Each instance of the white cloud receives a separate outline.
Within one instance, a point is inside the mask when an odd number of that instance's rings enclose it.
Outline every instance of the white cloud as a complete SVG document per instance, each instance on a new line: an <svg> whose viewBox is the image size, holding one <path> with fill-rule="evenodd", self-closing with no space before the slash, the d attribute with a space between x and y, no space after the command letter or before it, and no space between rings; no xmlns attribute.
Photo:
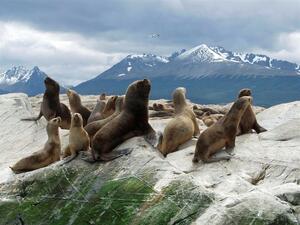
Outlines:
<svg viewBox="0 0 300 225"><path fill-rule="evenodd" d="M29 67L34 65L38 66L47 73L59 81L65 84L76 84L91 78L91 76L97 75L116 63L124 57L127 53L117 52L104 52L99 46L95 47L95 41L74 33L50 32L43 32L26 25L18 23L0 22L0 57L1 65L7 68L1 68L1 70L7 69L14 65L24 65Z"/></svg>
<svg viewBox="0 0 300 225"><path fill-rule="evenodd" d="M275 45L275 50L270 50L258 49L252 50L257 53L262 53L273 57L277 59L281 59L300 64L300 30L299 32L283 33L280 34L275 40L274 47Z"/></svg>

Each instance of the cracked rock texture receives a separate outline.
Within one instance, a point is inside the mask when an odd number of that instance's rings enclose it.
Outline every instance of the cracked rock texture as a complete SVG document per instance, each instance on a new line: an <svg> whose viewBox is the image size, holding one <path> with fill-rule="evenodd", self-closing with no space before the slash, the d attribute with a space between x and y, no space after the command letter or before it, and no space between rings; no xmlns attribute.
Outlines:
<svg viewBox="0 0 300 225"><path fill-rule="evenodd" d="M29 98L23 94L0 95L0 119L1 123L0 136L0 224L117 224L147 224L151 225L178 224L220 225L267 224L271 225L300 224L300 102L293 102L279 105L263 110L257 107L257 120L269 131L258 135L254 133L244 135L237 138L232 160L208 164L193 164L192 160L196 139L192 140L180 147L180 151L170 154L165 159L141 137L132 138L117 148L121 149L129 147L133 149L131 154L107 163L98 163L90 164L78 159L64 165L60 162L32 172L16 175L12 173L8 167L21 158L41 148L46 140L45 119L38 122L19 121L20 119L38 113L41 96ZM157 131L162 131L170 118L151 118L150 122ZM97 96L83 96L83 104L91 107L95 104ZM67 143L69 131L59 130L63 148ZM205 130L205 125L199 120L200 129ZM62 102L67 102L66 96L61 95ZM209 106L224 109L229 106Z"/></svg>

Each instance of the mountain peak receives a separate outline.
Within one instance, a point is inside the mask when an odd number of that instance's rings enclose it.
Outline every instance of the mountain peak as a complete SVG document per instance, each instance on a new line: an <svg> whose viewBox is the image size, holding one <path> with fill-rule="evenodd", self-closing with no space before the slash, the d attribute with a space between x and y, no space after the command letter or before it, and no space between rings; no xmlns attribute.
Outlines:
<svg viewBox="0 0 300 225"><path fill-rule="evenodd" d="M219 62L226 61L226 58L212 50L212 49L205 44L201 44L201 45L195 47L180 54L177 58L181 60L188 60L194 62Z"/></svg>
<svg viewBox="0 0 300 225"><path fill-rule="evenodd" d="M12 85L19 82L25 83L34 76L44 77L46 74L42 72L39 68L40 67L35 66L31 69L27 69L26 67L22 66L13 66L13 67L0 74L0 84Z"/></svg>

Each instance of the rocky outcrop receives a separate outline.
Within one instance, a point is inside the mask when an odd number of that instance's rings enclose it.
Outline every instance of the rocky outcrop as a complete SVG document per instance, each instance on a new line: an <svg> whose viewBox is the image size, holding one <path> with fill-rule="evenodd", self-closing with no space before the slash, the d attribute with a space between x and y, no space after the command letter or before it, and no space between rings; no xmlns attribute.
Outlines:
<svg viewBox="0 0 300 225"><path fill-rule="evenodd" d="M180 147L180 151L169 154L165 159L141 137L131 138L116 149L133 148L132 154L107 163L96 163L90 164L78 159L66 164L59 162L42 169L27 173L14 175L8 167L21 158L41 148L46 140L45 123L43 119L38 123L22 121L19 119L38 112L40 99L36 97L30 99L22 94L0 95L0 119L1 123L0 136L0 224L163 224L211 224L215 225L244 224L268 224L272 225L293 224L300 224L300 102L293 102L268 108L257 115L258 122L269 131L258 135L254 133L238 136L233 158L229 161L207 164L193 164L192 160L196 139L192 140ZM150 122L156 130L162 131L169 119L151 118ZM63 148L67 143L68 131L60 130ZM95 102L95 96L84 96L83 104ZM201 128L205 129L204 125L199 121Z"/></svg>

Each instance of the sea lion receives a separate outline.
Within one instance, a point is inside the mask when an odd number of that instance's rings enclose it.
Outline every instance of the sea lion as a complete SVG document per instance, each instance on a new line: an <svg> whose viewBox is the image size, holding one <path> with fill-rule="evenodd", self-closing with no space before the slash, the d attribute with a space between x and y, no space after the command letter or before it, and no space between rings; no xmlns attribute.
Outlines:
<svg viewBox="0 0 300 225"><path fill-rule="evenodd" d="M230 155L219 158L212 158L213 155L224 147L225 147L227 151L232 151L235 146L235 140L238 127L240 120L248 106L250 106L252 101L252 96L243 96L237 100L232 106L228 113L213 125L202 132L197 142L194 155L193 162L198 162L200 159L204 162L213 162L218 161L224 159L229 159Z"/></svg>
<svg viewBox="0 0 300 225"><path fill-rule="evenodd" d="M59 94L60 88L58 83L54 80L49 77L46 77L44 81L44 82L46 89L44 93L40 111L39 115L37 117L25 118L24 118L20 120L29 121L35 121L39 120L43 115L47 121L49 121L54 118L59 116L62 119L60 127L63 129L69 129L71 121L71 115L70 111L66 105L62 103L60 103Z"/></svg>
<svg viewBox="0 0 300 225"><path fill-rule="evenodd" d="M200 132L196 117L192 109L187 104L185 95L186 93L186 89L181 87L176 89L173 93L173 99L175 110L175 116L166 126L164 130L163 134L160 138L158 146L159 151L165 156L169 153L173 152L177 150L179 145L183 144L189 140L194 136L200 135Z"/></svg>
<svg viewBox="0 0 300 225"><path fill-rule="evenodd" d="M116 99L117 101L118 96L115 95L110 97L109 98L102 112L101 117L98 117L97 120L102 119L104 119L110 116L114 113L116 104Z"/></svg>
<svg viewBox="0 0 300 225"><path fill-rule="evenodd" d="M106 100L106 94L104 93L102 93L99 97L100 100Z"/></svg>
<svg viewBox="0 0 300 225"><path fill-rule="evenodd" d="M155 132L151 126L148 121L148 107L149 95L151 87L150 81L147 79L142 80L138 80L130 84L126 92L123 109L121 113L116 117L109 122L104 126L97 132L92 140L92 156L94 161L108 161L116 158L128 153L130 151L127 149L120 153L112 152L115 147L122 143L126 140L136 136L146 135L147 138L151 138L155 136Z"/></svg>
<svg viewBox="0 0 300 225"><path fill-rule="evenodd" d="M101 117L102 119L102 113L106 105L106 101L102 99L101 98L99 95L99 100L98 98L97 103L88 119L87 124L91 123L92 122L100 119Z"/></svg>
<svg viewBox="0 0 300 225"><path fill-rule="evenodd" d="M75 158L78 154L79 151L85 151L89 150L90 142L89 136L87 132L83 129L83 119L81 115L82 114L76 113L72 116L71 125L69 135L69 142L68 146L64 149L63 155L63 159L64 158L68 156L72 156L71 160ZM68 162L70 161L69 159Z"/></svg>
<svg viewBox="0 0 300 225"><path fill-rule="evenodd" d="M67 90L67 94L69 101L70 106L72 113L80 113L83 119L83 125L85 126L87 123L87 121L91 114L91 112L89 109L82 105L80 96L76 91L69 89Z"/></svg>
<svg viewBox="0 0 300 225"><path fill-rule="evenodd" d="M210 114L212 115L204 116L203 115L202 120L207 127L209 127L216 123L216 122L225 115L222 114Z"/></svg>
<svg viewBox="0 0 300 225"><path fill-rule="evenodd" d="M118 96L116 101L115 102L115 110L113 114L108 117L107 118L95 121L92 122L87 124L84 128L90 137L90 140L92 140L92 138L96 133L99 130L106 124L121 113L123 107L124 97L125 96Z"/></svg>
<svg viewBox="0 0 300 225"><path fill-rule="evenodd" d="M259 125L256 119L256 116L253 110L251 104L245 111L241 119L239 124L239 128L237 132L237 135L240 135L251 132L253 128L256 132L257 133L259 133L267 131L267 130ZM239 93L238 98L245 96L252 96L251 89L245 88L243 89L241 89Z"/></svg>
<svg viewBox="0 0 300 225"><path fill-rule="evenodd" d="M61 148L61 146L59 134L59 127L61 122L61 118L59 116L48 121L46 129L47 131L48 139L44 146L44 148L36 152L31 155L20 160L14 165L10 167L14 173L20 173L34 170L40 168L45 167L55 162L60 160Z"/></svg>

